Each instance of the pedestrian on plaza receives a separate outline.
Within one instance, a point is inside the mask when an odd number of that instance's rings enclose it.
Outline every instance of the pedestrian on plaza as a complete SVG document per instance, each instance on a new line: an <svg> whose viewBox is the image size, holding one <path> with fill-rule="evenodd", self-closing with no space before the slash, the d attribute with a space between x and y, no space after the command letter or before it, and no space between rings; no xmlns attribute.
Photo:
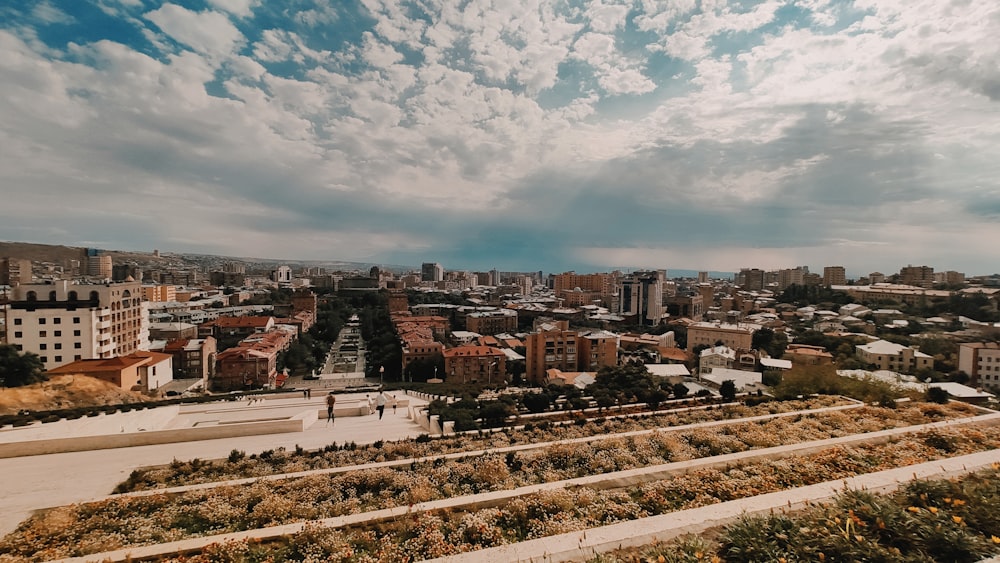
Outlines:
<svg viewBox="0 0 1000 563"><path fill-rule="evenodd" d="M307 399L311 399L311 388L307 388L306 391L306 397Z"/></svg>
<svg viewBox="0 0 1000 563"><path fill-rule="evenodd" d="M377 411L378 411L379 419L382 419L387 401L387 398L384 391L380 391L376 399Z"/></svg>
<svg viewBox="0 0 1000 563"><path fill-rule="evenodd" d="M373 401L373 400L370 395L366 395L366 399L368 408L368 414L374 414Z"/></svg>
<svg viewBox="0 0 1000 563"><path fill-rule="evenodd" d="M307 390L305 389L303 389L302 392L303 398L308 398Z"/></svg>
<svg viewBox="0 0 1000 563"><path fill-rule="evenodd" d="M397 399L395 395L390 395L391 399L391 404L393 412L393 414L396 414L397 404Z"/></svg>
<svg viewBox="0 0 1000 563"><path fill-rule="evenodd" d="M327 413L328 417L327 420L327 424L333 424L335 419L334 408L336 399L334 394L331 390L326 397Z"/></svg>

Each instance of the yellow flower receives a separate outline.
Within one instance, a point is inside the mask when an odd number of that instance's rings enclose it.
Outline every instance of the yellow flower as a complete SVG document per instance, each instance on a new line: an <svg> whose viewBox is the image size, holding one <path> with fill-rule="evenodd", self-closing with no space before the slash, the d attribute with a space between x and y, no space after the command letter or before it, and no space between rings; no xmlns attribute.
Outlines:
<svg viewBox="0 0 1000 563"><path fill-rule="evenodd" d="M954 515L956 516L952 516L952 520L957 524L963 523L962 522L963 518L960 516Z"/></svg>
<svg viewBox="0 0 1000 563"><path fill-rule="evenodd" d="M967 503L964 500L956 499L953 502L953 506L961 506Z"/></svg>
<svg viewBox="0 0 1000 563"><path fill-rule="evenodd" d="M936 514L938 511L938 509L937 508L932 506L933 507L928 507L928 509L932 514Z"/></svg>
<svg viewBox="0 0 1000 563"><path fill-rule="evenodd" d="M952 500L950 497L946 497L942 499L944 503L949 504L953 501Z"/></svg>
<svg viewBox="0 0 1000 563"><path fill-rule="evenodd" d="M666 562L666 558L662 555L661 554L658 558L658 563L664 563Z"/></svg>
<svg viewBox="0 0 1000 563"><path fill-rule="evenodd" d="M991 539L994 544L1000 544L1000 537L993 535L992 534Z"/></svg>
<svg viewBox="0 0 1000 563"><path fill-rule="evenodd" d="M722 561L720 557L716 555L713 555L711 559L711 563L722 563Z"/></svg>
<svg viewBox="0 0 1000 563"><path fill-rule="evenodd" d="M918 513L921 511L919 507L911 506L907 508L907 510L913 513Z"/></svg>
<svg viewBox="0 0 1000 563"><path fill-rule="evenodd" d="M825 555L823 552L819 552L818 554L818 558L820 562L825 561Z"/></svg>

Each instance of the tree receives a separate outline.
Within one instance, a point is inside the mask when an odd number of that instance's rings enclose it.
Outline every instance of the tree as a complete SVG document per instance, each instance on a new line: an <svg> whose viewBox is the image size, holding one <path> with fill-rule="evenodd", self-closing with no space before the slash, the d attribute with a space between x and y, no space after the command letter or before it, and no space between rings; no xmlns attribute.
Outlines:
<svg viewBox="0 0 1000 563"><path fill-rule="evenodd" d="M532 413L538 413L545 412L551 406L551 400L548 394L541 393L527 393L522 398L522 402L527 410Z"/></svg>
<svg viewBox="0 0 1000 563"><path fill-rule="evenodd" d="M672 390L673 396L677 399L682 399L689 394L689 388L682 383L677 383L672 386Z"/></svg>
<svg viewBox="0 0 1000 563"><path fill-rule="evenodd" d="M723 399L730 401L734 400L736 397L736 388L735 384L733 380L726 380L721 383L720 389L720 394Z"/></svg>
<svg viewBox="0 0 1000 563"><path fill-rule="evenodd" d="M38 355L28 352L21 354L14 345L0 344L0 385L7 387L17 387L43 381L48 379L44 371L44 365Z"/></svg>
<svg viewBox="0 0 1000 563"><path fill-rule="evenodd" d="M949 402L949 397L947 391L940 387L928 387L926 394L927 401L941 404L945 404Z"/></svg>

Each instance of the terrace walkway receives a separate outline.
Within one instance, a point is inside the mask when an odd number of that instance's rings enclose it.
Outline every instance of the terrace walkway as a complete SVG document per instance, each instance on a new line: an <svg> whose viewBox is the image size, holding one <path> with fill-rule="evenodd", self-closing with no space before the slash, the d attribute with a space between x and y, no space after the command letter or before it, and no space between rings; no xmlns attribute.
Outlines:
<svg viewBox="0 0 1000 563"><path fill-rule="evenodd" d="M232 438L29 456L0 459L0 473L6 477L0 482L0 496L3 500L3 509L0 513L0 534L7 534L35 510L91 500L105 497L137 467L166 464L177 460L226 458L234 448L251 454L282 447L293 451L297 445L307 449L319 449L331 443L355 442L359 444L416 437L427 432L407 417L408 408L399 407L395 415L389 407L381 421L376 415L358 416L339 416L331 427L321 418L301 432L245 436ZM314 393L309 401L298 395L262 401L249 405L246 400L211 403L212 408L224 415L243 417L259 412L261 417L290 416L303 412L325 410L324 394ZM337 394L338 413L342 405L360 404L366 394ZM423 405L425 401L407 396L410 406ZM107 432L119 432L115 426ZM82 425L88 420L79 419Z"/></svg>

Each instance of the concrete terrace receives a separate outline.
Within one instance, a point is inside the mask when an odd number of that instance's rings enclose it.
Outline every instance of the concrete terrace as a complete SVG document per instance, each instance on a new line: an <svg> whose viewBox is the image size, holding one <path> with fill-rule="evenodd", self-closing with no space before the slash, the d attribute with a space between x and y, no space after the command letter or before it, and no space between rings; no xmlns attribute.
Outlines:
<svg viewBox="0 0 1000 563"><path fill-rule="evenodd" d="M409 400L409 407L399 407L395 415L388 406L382 420L376 415L360 415L367 393L337 393L337 419L331 426L325 422L325 387L321 384L314 386L311 399L306 399L300 394L290 394L251 403L247 400L214 402L190 407L165 407L110 416L63 421L25 430L23 435L9 428L0 433L0 443L10 443L15 449L18 438L26 445L32 440L88 437L173 428L188 428L200 425L222 423L246 430L246 435L225 438L36 455L24 455L0 459L0 474L7 476L0 484L4 510L0 511L0 534L9 533L35 510L70 504L105 497L136 468L179 460L225 458L235 449L251 454L278 448L292 450L297 446L307 449L318 449L334 442L368 443L412 438L427 432L411 418L411 409L426 404L424 400L395 393L397 398ZM302 431L254 435L254 421L301 417Z"/></svg>

